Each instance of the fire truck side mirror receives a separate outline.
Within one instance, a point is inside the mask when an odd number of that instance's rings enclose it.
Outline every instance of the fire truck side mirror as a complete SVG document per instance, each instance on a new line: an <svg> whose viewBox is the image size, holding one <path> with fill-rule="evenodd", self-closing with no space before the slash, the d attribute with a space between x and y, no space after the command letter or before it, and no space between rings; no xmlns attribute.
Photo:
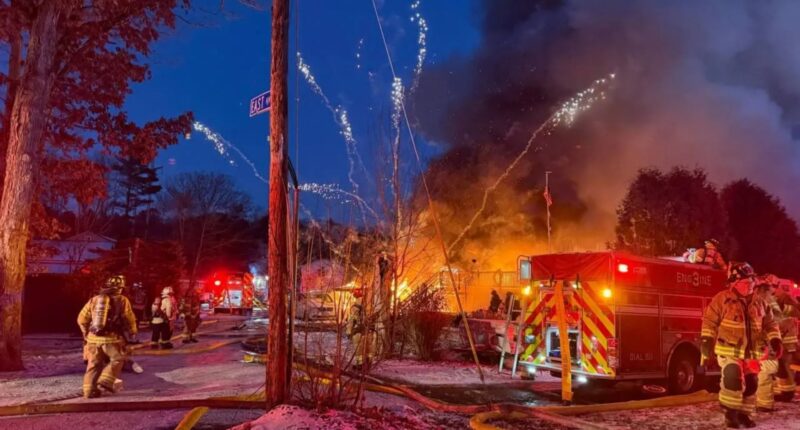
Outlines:
<svg viewBox="0 0 800 430"><path fill-rule="evenodd" d="M531 266L531 262L529 258L525 257L518 257L518 277L520 284L527 284L532 278Z"/></svg>

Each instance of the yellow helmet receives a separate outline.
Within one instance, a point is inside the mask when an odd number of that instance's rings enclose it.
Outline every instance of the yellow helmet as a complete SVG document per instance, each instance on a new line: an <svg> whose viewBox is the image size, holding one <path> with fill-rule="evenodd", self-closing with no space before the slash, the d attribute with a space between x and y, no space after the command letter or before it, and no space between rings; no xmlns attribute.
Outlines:
<svg viewBox="0 0 800 430"><path fill-rule="evenodd" d="M105 285L106 288L112 288L123 289L125 286L125 280L124 276L120 275L116 275L107 279Z"/></svg>

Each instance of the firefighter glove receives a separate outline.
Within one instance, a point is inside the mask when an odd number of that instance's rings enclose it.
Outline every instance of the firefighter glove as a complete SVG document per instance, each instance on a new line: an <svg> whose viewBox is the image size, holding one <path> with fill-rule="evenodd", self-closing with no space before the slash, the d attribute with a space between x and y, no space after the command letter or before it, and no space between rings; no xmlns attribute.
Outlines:
<svg viewBox="0 0 800 430"><path fill-rule="evenodd" d="M783 354L783 345L781 339L775 338L771 339L770 338L769 344L772 351L775 357L775 359L780 359Z"/></svg>
<svg viewBox="0 0 800 430"><path fill-rule="evenodd" d="M701 360L703 364L710 360L713 353L714 339L706 336L701 338Z"/></svg>

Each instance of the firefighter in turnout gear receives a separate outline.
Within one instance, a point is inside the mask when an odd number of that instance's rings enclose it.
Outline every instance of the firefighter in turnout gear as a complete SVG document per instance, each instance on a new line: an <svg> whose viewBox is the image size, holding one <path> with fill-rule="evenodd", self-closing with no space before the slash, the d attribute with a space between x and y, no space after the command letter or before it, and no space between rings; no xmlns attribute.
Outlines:
<svg viewBox="0 0 800 430"><path fill-rule="evenodd" d="M183 343L195 343L199 341L195 338L195 333L200 324L200 317L201 307L199 294L195 288L190 288L184 296L181 303L181 311L184 321L184 336Z"/></svg>
<svg viewBox="0 0 800 430"><path fill-rule="evenodd" d="M353 361L353 368L360 369L367 366L375 352L375 335L374 328L368 321L365 305L366 294L365 287L353 291L355 301L350 310L349 318L347 328L347 332L355 349L355 355Z"/></svg>
<svg viewBox="0 0 800 430"><path fill-rule="evenodd" d="M152 331L151 348L172 349L173 345L171 341L173 323L177 316L178 306L173 294L173 288L168 286L162 290L161 297L156 298L152 306L152 313L153 317L151 321Z"/></svg>
<svg viewBox="0 0 800 430"><path fill-rule="evenodd" d="M87 367L83 381L83 395L87 398L100 397L100 391L98 387L113 393L119 389L119 384L115 388L115 383L119 378L125 359L125 350L126 338L130 337L134 341L138 331L135 317L130 302L121 292L124 287L124 277L116 276L108 279L101 291L87 302L78 315L77 322L86 343L86 352L88 360Z"/></svg>
<svg viewBox="0 0 800 430"><path fill-rule="evenodd" d="M692 261L694 263L707 265L717 269L723 269L727 267L727 263L718 249L720 243L715 239L709 239L704 242L704 247L694 251Z"/></svg>
<svg viewBox="0 0 800 430"><path fill-rule="evenodd" d="M726 425L730 428L751 428L756 426L751 417L756 408L756 393L758 386L759 360L763 357L767 343L776 357L781 357L783 349L777 322L773 318L765 300L754 293L755 285L755 273L748 263L738 263L731 266L729 273L729 288L715 295L704 312L701 333L701 351L704 363L715 353L722 374L719 401L724 411Z"/></svg>
<svg viewBox="0 0 800 430"><path fill-rule="evenodd" d="M761 278L761 286L773 316L778 324L784 348L784 354L778 357L771 355L762 362L762 368L759 374L759 389L757 393L757 405L759 411L766 412L774 410L774 401L780 401L788 402L793 399L796 388L794 378L794 373L791 369L792 360L797 349L797 320L796 315L798 304L788 291L789 284L786 289L782 288L780 279L773 275L767 275Z"/></svg>

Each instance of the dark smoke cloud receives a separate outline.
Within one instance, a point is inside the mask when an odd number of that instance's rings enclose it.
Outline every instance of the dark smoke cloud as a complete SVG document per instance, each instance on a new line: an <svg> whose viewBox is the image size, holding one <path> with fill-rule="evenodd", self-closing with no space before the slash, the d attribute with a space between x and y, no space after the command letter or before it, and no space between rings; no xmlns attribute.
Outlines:
<svg viewBox="0 0 800 430"><path fill-rule="evenodd" d="M524 145L533 129L563 100L612 71L618 76L608 99L582 115L572 127L560 129L542 141L543 150L529 156L498 191L480 225L456 255L464 260L513 240L541 246L544 240L542 188L545 170L553 170L554 218L561 248L598 246L611 237L615 218L614 211L636 171L643 167L669 168L676 165L704 167L718 186L745 175L778 196L796 219L800 212L798 144L792 140L792 128L800 120L800 1L706 0L702 1L624 0L538 1L484 0L481 15L484 42L471 58L456 58L429 71L423 78L415 103L417 116L428 139L447 148L443 156L429 166L430 179L451 239L477 210L484 187L496 177Z"/></svg>

